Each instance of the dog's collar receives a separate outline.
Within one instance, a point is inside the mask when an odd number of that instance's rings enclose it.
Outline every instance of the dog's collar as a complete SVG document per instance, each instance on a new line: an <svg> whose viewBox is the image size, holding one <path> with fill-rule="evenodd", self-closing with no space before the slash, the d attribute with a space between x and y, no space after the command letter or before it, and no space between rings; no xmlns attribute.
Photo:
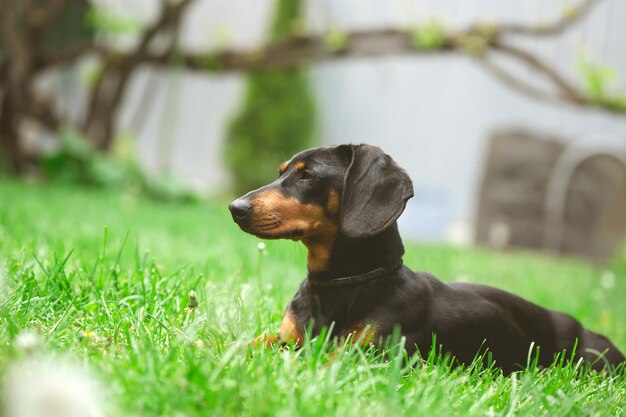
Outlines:
<svg viewBox="0 0 626 417"><path fill-rule="evenodd" d="M309 276L308 275L308 280L311 285L318 287L341 287L350 286L372 281L397 270L403 265L403 260L400 258L393 263L362 274L351 276L326 279L319 279Z"/></svg>

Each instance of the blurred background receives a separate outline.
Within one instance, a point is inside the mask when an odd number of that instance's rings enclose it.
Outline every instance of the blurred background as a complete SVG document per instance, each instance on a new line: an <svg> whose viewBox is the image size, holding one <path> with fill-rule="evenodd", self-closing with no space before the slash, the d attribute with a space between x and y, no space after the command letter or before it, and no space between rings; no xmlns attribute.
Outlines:
<svg viewBox="0 0 626 417"><path fill-rule="evenodd" d="M197 195L222 196L240 194L274 179L278 165L296 152L309 147L345 143L367 143L380 146L411 174L416 192L400 222L403 235L410 239L544 250L604 262L621 247L626 235L626 13L626 2L617 0L151 0L0 0L0 161L3 173L35 180L127 189L161 199L187 199Z"/></svg>

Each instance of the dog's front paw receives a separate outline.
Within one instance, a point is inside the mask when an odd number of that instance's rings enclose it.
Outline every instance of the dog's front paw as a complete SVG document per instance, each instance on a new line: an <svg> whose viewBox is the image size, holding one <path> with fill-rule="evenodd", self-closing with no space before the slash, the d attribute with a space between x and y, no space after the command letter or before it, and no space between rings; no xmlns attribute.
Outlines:
<svg viewBox="0 0 626 417"><path fill-rule="evenodd" d="M247 348L257 349L261 347L270 348L276 347L282 345L282 341L277 335L269 334L262 334L246 344Z"/></svg>

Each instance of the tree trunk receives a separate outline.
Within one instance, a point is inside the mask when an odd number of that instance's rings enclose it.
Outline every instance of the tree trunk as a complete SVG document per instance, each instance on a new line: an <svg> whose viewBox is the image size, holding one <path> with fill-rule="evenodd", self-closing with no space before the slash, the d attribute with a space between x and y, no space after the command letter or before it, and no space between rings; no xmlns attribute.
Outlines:
<svg viewBox="0 0 626 417"><path fill-rule="evenodd" d="M108 67L106 65L102 72L102 78L96 85L91 96L87 114L83 128L83 132L96 149L107 152L111 149L115 130L115 124L118 112L127 83L133 71L134 67L131 66L119 67L112 66Z"/></svg>
<svg viewBox="0 0 626 417"><path fill-rule="evenodd" d="M0 156L2 164L6 164L6 169L13 174L20 174L23 170L23 159L21 150L19 145L18 122L10 96L10 92L6 92L2 99L0 106Z"/></svg>

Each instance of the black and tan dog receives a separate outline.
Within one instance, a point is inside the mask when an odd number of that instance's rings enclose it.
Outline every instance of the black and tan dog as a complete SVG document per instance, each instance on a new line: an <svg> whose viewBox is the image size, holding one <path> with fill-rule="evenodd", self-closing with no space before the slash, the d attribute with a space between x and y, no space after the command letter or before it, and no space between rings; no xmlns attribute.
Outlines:
<svg viewBox="0 0 626 417"><path fill-rule="evenodd" d="M367 145L343 145L334 147L312 149L299 153L281 166L277 180L234 201L229 207L235 221L244 231L265 239L289 239L301 241L308 249L308 275L287 307L279 335L263 339L270 343L302 343L305 330L312 324L313 336L333 323L333 336L378 342L391 334L394 326L400 326L409 355L417 349L424 355L430 351L433 340L460 363L470 363L477 354L488 350L496 364L507 373L525 366L532 345L539 347L538 364L550 366L556 354L565 351L592 364L596 370L608 365L613 367L626 361L624 356L607 338L585 329L571 316L543 308L507 292L486 286L456 283L447 285L427 272L415 272L402 265L403 247L396 221L413 195L412 183L406 172L379 148Z"/></svg>

